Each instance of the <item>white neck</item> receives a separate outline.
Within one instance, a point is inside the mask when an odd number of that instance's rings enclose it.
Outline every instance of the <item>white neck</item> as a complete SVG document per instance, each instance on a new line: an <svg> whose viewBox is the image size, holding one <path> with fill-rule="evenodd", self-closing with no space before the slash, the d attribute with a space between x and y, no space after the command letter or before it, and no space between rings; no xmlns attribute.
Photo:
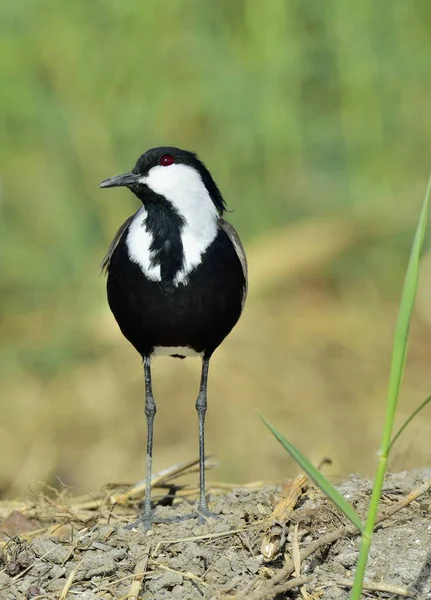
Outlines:
<svg viewBox="0 0 431 600"><path fill-rule="evenodd" d="M217 221L219 215L217 210L209 195L200 175L193 167L182 164L174 164L166 167L162 166L157 166L152 168L147 176L142 178L141 182L145 184L156 193L162 195L175 207L178 212L190 225L199 228L207 222L212 222Z"/></svg>
<svg viewBox="0 0 431 600"><path fill-rule="evenodd" d="M200 264L202 255L217 235L219 215L199 174L194 168L181 164L174 164L166 167L160 166L153 167L147 176L142 178L141 182L145 184L156 193L164 196L175 208L179 215L183 217L185 223L181 233L184 257L183 267L176 277L174 284L186 283L190 272ZM145 228L146 210L141 208L130 226L127 241L130 259L139 264L144 273L151 279L155 281L160 281L160 266L153 267L149 250L152 241L152 237Z"/></svg>

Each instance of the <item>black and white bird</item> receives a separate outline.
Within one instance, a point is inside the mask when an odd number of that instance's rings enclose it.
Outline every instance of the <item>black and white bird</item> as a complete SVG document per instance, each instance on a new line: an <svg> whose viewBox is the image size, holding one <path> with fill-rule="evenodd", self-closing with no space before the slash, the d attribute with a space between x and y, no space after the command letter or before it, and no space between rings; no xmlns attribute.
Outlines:
<svg viewBox="0 0 431 600"><path fill-rule="evenodd" d="M205 495L204 446L204 424L207 407L207 382L210 357L236 324L242 312L247 292L247 266L245 252L235 229L222 218L225 202L209 171L194 153L173 147L152 148L140 157L131 172L104 180L99 186L103 188L123 186L129 188L142 203L142 207L121 226L114 238L101 265L107 273L107 291L109 306L123 334L142 356L145 376L145 411L147 422L146 492L141 520L148 530L154 521L150 499L154 416L156 412L151 380L151 359L159 355L178 357L199 356L202 360L201 380L196 405L199 427L200 495L196 515L201 521L210 516Z"/></svg>

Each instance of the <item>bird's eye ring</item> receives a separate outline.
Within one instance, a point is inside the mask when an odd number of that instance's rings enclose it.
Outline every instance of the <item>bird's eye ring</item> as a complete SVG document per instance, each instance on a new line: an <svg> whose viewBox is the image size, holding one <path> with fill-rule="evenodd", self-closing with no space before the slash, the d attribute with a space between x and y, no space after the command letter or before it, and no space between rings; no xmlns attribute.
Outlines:
<svg viewBox="0 0 431 600"><path fill-rule="evenodd" d="M173 164L174 162L174 158L169 154L164 154L159 160L159 162L161 166L169 166Z"/></svg>

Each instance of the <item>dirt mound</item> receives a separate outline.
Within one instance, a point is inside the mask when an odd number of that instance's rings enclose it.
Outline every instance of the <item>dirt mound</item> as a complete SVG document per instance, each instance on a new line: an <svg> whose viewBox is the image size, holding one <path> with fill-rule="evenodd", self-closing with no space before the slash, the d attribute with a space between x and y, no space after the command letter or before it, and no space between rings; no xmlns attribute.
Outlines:
<svg viewBox="0 0 431 600"><path fill-rule="evenodd" d="M286 494L275 488L266 487L261 489L236 489L225 494L211 497L211 509L220 517L199 525L195 519L156 525L148 534L139 529L126 529L124 525L132 519L132 510L116 513L107 504L99 506L92 516L77 516L65 500L61 512L52 500L50 517L38 506L23 508L4 519L0 529L9 531L0 547L0 600L13 600L25 598L86 600L140 598L149 600L176 599L217 599L225 597L252 600L275 598L316 598L336 600L347 599L358 552L359 536L330 503L313 486L298 494L297 506L286 523L274 518L274 503L286 501ZM377 598L404 596L420 599L431 598L431 580L430 469L387 476L381 507L381 522L376 530L367 573L368 597ZM338 487L362 516L365 512L371 489L370 482L354 476ZM186 499L172 506L159 506L156 513L160 518L187 514L192 508ZM12 531L36 528L40 529L17 536ZM292 491L292 484L283 488Z"/></svg>

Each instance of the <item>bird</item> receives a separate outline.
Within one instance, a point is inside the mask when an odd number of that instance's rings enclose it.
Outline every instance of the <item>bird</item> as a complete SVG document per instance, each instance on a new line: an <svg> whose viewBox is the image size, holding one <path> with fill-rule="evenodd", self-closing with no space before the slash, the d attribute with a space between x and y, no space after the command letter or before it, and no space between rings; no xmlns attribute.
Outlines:
<svg viewBox="0 0 431 600"><path fill-rule="evenodd" d="M199 498L196 511L188 515L202 522L214 515L209 509L205 493L205 418L207 410L207 389L209 366L212 355L237 323L242 313L247 294L247 261L244 248L234 227L223 218L226 203L210 172L195 152L164 146L150 149L141 155L130 172L106 179L100 183L99 188L127 187L143 205L118 228L102 263L102 270L107 276L107 295L109 306L122 333L142 357L145 383L145 411L147 426L147 446L144 503L137 522L147 530L162 519L155 518L151 504L151 489L154 421L156 405L152 389L151 366L153 358L163 355L181 359L195 355L201 359L200 385L195 406L198 418L199 464Z"/></svg>

